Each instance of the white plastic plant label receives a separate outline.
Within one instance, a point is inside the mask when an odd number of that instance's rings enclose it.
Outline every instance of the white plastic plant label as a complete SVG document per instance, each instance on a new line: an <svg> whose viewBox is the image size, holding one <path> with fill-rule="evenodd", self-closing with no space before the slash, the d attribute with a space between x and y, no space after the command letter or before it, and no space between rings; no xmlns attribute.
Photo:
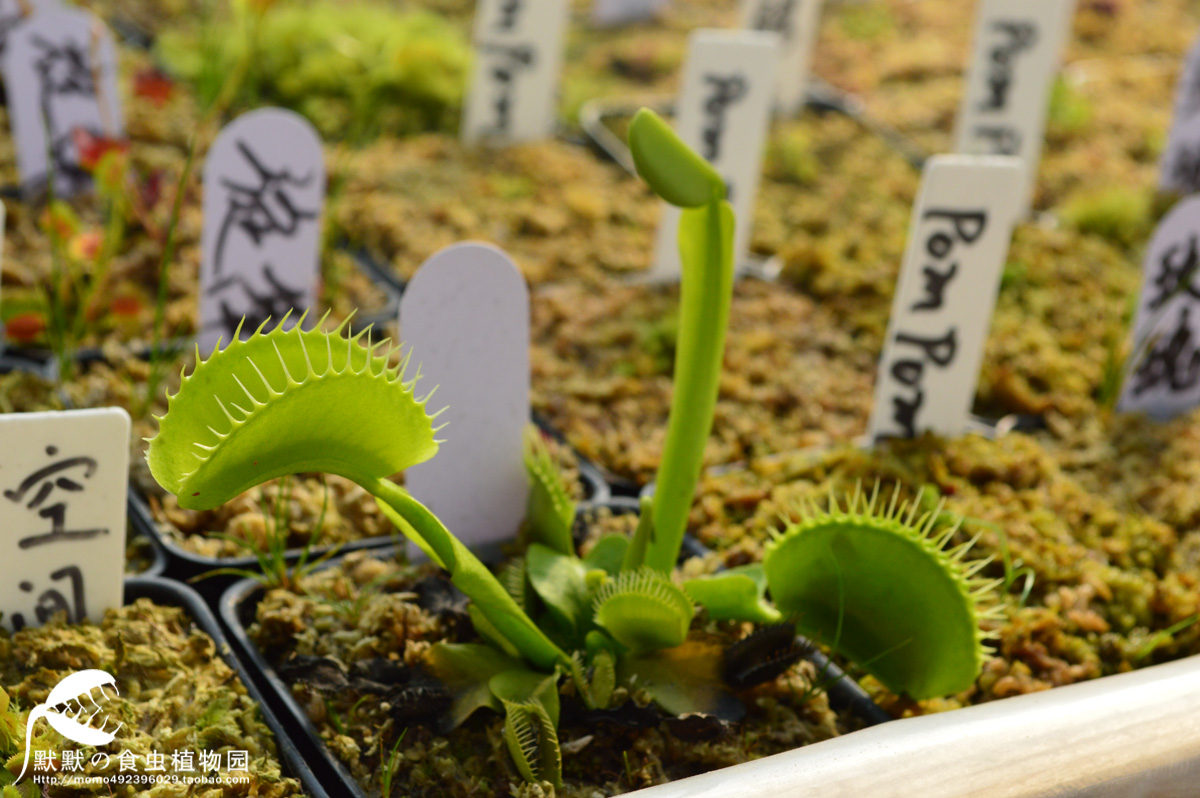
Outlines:
<svg viewBox="0 0 1200 798"><path fill-rule="evenodd" d="M682 87L676 107L675 128L683 141L712 163L727 183L729 200L736 214L734 252L735 262L741 262L748 248L762 160L775 94L775 78L780 39L778 33L746 30L699 30L692 33ZM681 268L677 242L680 209L664 203L657 238L652 278L677 279Z"/></svg>
<svg viewBox="0 0 1200 798"><path fill-rule="evenodd" d="M524 517L528 487L523 462L522 433L530 418L530 332L528 287L518 268L502 250L484 243L460 243L437 252L422 265L407 286L400 305L401 338L422 372L421 386L437 388L430 410L447 408L437 421L448 424L439 436L445 440L434 458L406 471L406 486L441 519L452 532L470 546L512 539Z"/></svg>
<svg viewBox="0 0 1200 798"><path fill-rule="evenodd" d="M2 202L0 202L0 273L3 273L4 239L6 230L6 208ZM0 320L0 352L3 348L4 324ZM0 307L3 301L2 291L0 291Z"/></svg>
<svg viewBox="0 0 1200 798"><path fill-rule="evenodd" d="M556 98L565 29L568 21L569 0L479 0L474 25L474 48L475 62L463 113L461 136L468 143L481 140L508 143L541 139L553 133L556 117Z"/></svg>
<svg viewBox="0 0 1200 798"><path fill-rule="evenodd" d="M1200 191L1200 38L1198 38L1186 56L1176 92L1173 122L1167 145L1161 160L1160 186L1163 191L1181 194L1189 194Z"/></svg>
<svg viewBox="0 0 1200 798"><path fill-rule="evenodd" d="M932 157L926 164L912 220L880 363L869 433L872 440L891 437L913 437L927 431L954 437L964 431L978 381L984 346L1024 186L1022 165L1013 157L951 156Z"/></svg>
<svg viewBox="0 0 1200 798"><path fill-rule="evenodd" d="M955 151L962 154L1015 156L1024 161L1026 175L1021 216L1026 215L1032 196L1043 144L1046 115L1054 82L1070 27L1075 0L979 0L972 55L966 78L967 83L957 121Z"/></svg>
<svg viewBox="0 0 1200 798"><path fill-rule="evenodd" d="M116 81L116 56L111 36L104 24L89 12L72 9L48 9L33 14L10 30L3 57L3 69L12 129L23 191L34 194L47 190L52 178L55 196L68 197L90 189L93 180L82 161L79 137L86 136L117 140L125 135Z"/></svg>
<svg viewBox="0 0 1200 798"><path fill-rule="evenodd" d="M822 0L744 0L742 11L742 26L749 29L776 32L782 37L776 77L776 108L779 113L793 115L799 112L805 104L808 75L812 53L817 37Z"/></svg>
<svg viewBox="0 0 1200 798"><path fill-rule="evenodd" d="M59 412L0 414L0 527L3 531L4 556L0 560L0 608L4 625L11 630L43 624L61 610L72 623L87 618L99 623L105 610L122 605L125 551L130 416L121 408L102 408Z"/></svg>
<svg viewBox="0 0 1200 798"><path fill-rule="evenodd" d="M653 19L667 4L667 0L594 0L590 17L591 23L596 26L603 27L618 26Z"/></svg>
<svg viewBox="0 0 1200 798"><path fill-rule="evenodd" d="M8 38L13 29L22 22L36 12L41 11L60 8L62 4L59 0L0 0L0 60L5 51Z"/></svg>
<svg viewBox="0 0 1200 798"><path fill-rule="evenodd" d="M321 139L308 121L290 110L264 107L238 117L221 131L207 155L203 177L204 184L199 345L203 355L211 352L220 338L227 344L243 318L242 337L248 337L266 318L278 322L290 309L299 312L315 307L319 280L321 227L325 192L325 172Z"/></svg>
<svg viewBox="0 0 1200 798"><path fill-rule="evenodd" d="M1158 225L1145 255L1143 281L1118 409L1127 412L1141 411L1157 418L1168 418L1200 405L1200 233L1200 196L1192 196L1181 201Z"/></svg>

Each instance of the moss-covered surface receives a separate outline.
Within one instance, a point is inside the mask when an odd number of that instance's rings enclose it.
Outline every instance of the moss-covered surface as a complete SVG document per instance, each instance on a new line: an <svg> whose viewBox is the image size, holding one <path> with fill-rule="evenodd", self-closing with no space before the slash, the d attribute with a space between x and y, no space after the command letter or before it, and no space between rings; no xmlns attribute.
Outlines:
<svg viewBox="0 0 1200 798"><path fill-rule="evenodd" d="M553 140L495 150L466 147L447 136L423 136L401 140L386 140L347 154L342 162L343 187L333 217L342 235L363 245L392 266L399 277L409 278L427 257L443 247L462 240L482 239L504 247L532 283L569 279L599 282L648 268L659 206L639 181L581 147Z"/></svg>
<svg viewBox="0 0 1200 798"><path fill-rule="evenodd" d="M563 284L536 291L532 305L534 330L533 366L535 407L583 454L624 479L645 482L652 479L662 447L671 397L678 287L612 286L603 289ZM864 432L870 408L875 353L859 344L827 307L782 286L746 278L736 284L714 428L705 459L711 464L728 463L763 454L853 438Z"/></svg>
<svg viewBox="0 0 1200 798"><path fill-rule="evenodd" d="M146 598L128 606L107 612L101 624L66 625L57 623L12 634L0 630L0 685L26 711L45 701L52 688L68 674L86 669L104 670L115 677L119 693L103 706L124 725L111 744L94 749L62 740L54 749L86 752L83 769L70 775L114 776L113 783L96 782L87 787L49 787L44 794L53 798L94 795L217 796L255 796L273 798L304 795L297 781L283 776L272 735L238 677L219 657L212 639L197 627L183 609L156 605ZM146 755L164 754L164 774L199 776L205 771L176 770L171 757L174 752L192 752L193 767L199 768L199 751L219 752L223 759L218 775L246 780L215 785L162 784L120 784L114 780L121 774L119 756L126 749L133 754L137 772L153 775ZM226 752L248 751L248 771L227 771ZM108 759L91 764L94 750L108 753Z"/></svg>

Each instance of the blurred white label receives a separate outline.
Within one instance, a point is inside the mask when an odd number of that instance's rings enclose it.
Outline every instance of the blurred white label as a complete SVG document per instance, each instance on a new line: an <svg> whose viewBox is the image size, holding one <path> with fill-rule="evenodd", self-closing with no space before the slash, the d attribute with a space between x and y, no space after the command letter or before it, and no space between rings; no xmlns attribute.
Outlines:
<svg viewBox="0 0 1200 798"><path fill-rule="evenodd" d="M734 262L741 262L748 248L763 155L774 99L775 72L780 40L777 33L743 30L700 30L692 33L683 85L676 108L675 128L684 142L712 163L727 183L728 197L736 215ZM665 203L657 237L653 277L678 277L681 267L677 239L680 209Z"/></svg>
<svg viewBox="0 0 1200 798"><path fill-rule="evenodd" d="M556 116L556 98L565 29L568 19L568 0L479 0L475 17L474 34L475 65L463 113L461 134L464 141L471 142L486 139L502 143L536 140L553 134Z"/></svg>
<svg viewBox="0 0 1200 798"><path fill-rule="evenodd" d="M749 29L776 32L782 38L776 78L776 108L781 113L789 115L798 113L804 106L812 53L817 37L822 0L743 0L742 26Z"/></svg>
<svg viewBox="0 0 1200 798"><path fill-rule="evenodd" d="M1161 222L1152 238L1145 257L1143 281L1119 407L1123 411L1143 411L1155 417L1165 419L1196 407L1200 402L1200 274L1200 244L1200 195L1183 199Z"/></svg>
<svg viewBox="0 0 1200 798"><path fill-rule="evenodd" d="M289 323L316 304L320 262L320 240L325 188L324 156L320 138L309 122L290 110L266 107L241 115L223 129L209 151L204 168L204 222L202 246L199 346L206 356L221 338L227 345L241 322L243 340L269 318L276 324L291 310L296 311Z"/></svg>
<svg viewBox="0 0 1200 798"><path fill-rule="evenodd" d="M98 141L123 138L124 132L116 76L116 55L111 36L102 21L91 13L79 10L50 8L31 15L11 29L4 49L3 68L10 118L23 190L34 195L46 190L52 177L55 196L68 197L91 189L92 180L86 160Z"/></svg>
<svg viewBox="0 0 1200 798"><path fill-rule="evenodd" d="M958 116L955 151L962 154L1016 156L1024 162L1025 176L1021 215L1026 215L1031 201L1043 144L1046 117L1052 89L1072 19L1075 0L980 0L971 61L966 78L967 86Z"/></svg>

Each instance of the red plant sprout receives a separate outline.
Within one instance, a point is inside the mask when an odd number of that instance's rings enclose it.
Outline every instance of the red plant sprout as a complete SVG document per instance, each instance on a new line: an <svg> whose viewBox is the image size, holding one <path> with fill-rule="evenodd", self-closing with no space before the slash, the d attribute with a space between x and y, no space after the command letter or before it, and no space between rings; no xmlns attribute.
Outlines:
<svg viewBox="0 0 1200 798"><path fill-rule="evenodd" d="M71 130L72 141L79 155L79 163L82 168L95 174L105 156L111 152L128 153L130 145L128 140L97 135L82 127L76 127Z"/></svg>
<svg viewBox="0 0 1200 798"><path fill-rule="evenodd" d="M126 318L136 318L141 312L143 305L141 301L137 296L130 294L123 294L114 297L110 305L110 312L115 316Z"/></svg>
<svg viewBox="0 0 1200 798"><path fill-rule="evenodd" d="M28 312L12 317L5 325L5 333L8 338L20 343L29 343L37 339L46 329L46 321L42 313Z"/></svg>
<svg viewBox="0 0 1200 798"><path fill-rule="evenodd" d="M171 78L160 70L154 67L138 70L134 77L134 85L133 89L136 96L148 99L158 108L162 108L174 93L175 85Z"/></svg>

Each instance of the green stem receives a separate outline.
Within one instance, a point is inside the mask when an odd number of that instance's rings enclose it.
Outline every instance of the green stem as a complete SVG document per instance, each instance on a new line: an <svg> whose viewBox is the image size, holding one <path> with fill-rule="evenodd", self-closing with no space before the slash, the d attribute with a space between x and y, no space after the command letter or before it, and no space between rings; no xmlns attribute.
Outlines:
<svg viewBox="0 0 1200 798"><path fill-rule="evenodd" d="M470 598L501 635L511 642L534 666L547 671L553 670L557 664L569 664L570 658L547 637L525 613L490 571L470 550L451 534L436 516L403 488L386 479L360 481L361 486L393 510L406 523L399 525L404 532L437 560L450 574L452 583Z"/></svg>
<svg viewBox="0 0 1200 798"><path fill-rule="evenodd" d="M657 475L653 506L654 529L645 555L645 565L668 574L677 560L703 462L704 449L710 435L718 393L732 293L733 271L733 211L724 199L715 198L702 207L683 209L680 221L679 240L682 265L680 317L674 376L675 385L665 443Z"/></svg>

